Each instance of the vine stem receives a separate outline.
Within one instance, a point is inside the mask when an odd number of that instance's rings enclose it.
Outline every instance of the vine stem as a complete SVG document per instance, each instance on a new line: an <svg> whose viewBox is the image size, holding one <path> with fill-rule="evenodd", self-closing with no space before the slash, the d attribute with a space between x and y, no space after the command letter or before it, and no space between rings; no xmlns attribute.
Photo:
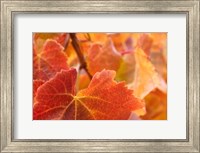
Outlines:
<svg viewBox="0 0 200 153"><path fill-rule="evenodd" d="M78 40L75 33L70 33L70 37L72 41L72 45L75 50L76 53L79 59L80 63L80 69L84 69L90 79L92 79L92 76L89 72L87 68L87 64L84 57L82 53L79 45Z"/></svg>

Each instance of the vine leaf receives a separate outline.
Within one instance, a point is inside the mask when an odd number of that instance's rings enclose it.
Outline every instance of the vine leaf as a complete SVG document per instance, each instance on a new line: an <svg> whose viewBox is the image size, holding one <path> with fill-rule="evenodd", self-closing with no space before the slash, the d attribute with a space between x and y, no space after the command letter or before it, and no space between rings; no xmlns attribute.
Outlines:
<svg viewBox="0 0 200 153"><path fill-rule="evenodd" d="M151 49L153 42L153 40L151 36L147 34L142 34L139 38L137 42L137 46L143 50L146 54L148 57L151 51Z"/></svg>
<svg viewBox="0 0 200 153"><path fill-rule="evenodd" d="M87 64L89 72L93 75L97 72L102 71L104 69L115 70L115 71L119 68L121 60L121 56L119 52L117 52L110 38L103 46L99 44L93 44L89 51L88 52Z"/></svg>
<svg viewBox="0 0 200 153"><path fill-rule="evenodd" d="M44 81L42 80L34 80L33 83L33 102L34 104L36 102L35 97L38 89L43 83L44 85Z"/></svg>
<svg viewBox="0 0 200 153"><path fill-rule="evenodd" d="M35 50L34 49L33 58L33 79L36 80L42 80L46 81L53 77L56 73L63 69L67 70L69 68L67 64L67 57L65 53L63 52L64 48L58 43L55 40L47 39L41 51Z"/></svg>
<svg viewBox="0 0 200 153"><path fill-rule="evenodd" d="M146 114L143 116L141 116L142 119L147 120L167 120L167 97L166 93L161 92L161 91L157 89L153 91L152 91L144 98L146 105Z"/></svg>
<svg viewBox="0 0 200 153"><path fill-rule="evenodd" d="M64 46L68 43L69 39L69 34L65 33L34 33L34 41L41 40L45 41L44 42L48 39L52 39L55 40L64 47L66 47Z"/></svg>
<svg viewBox="0 0 200 153"><path fill-rule="evenodd" d="M148 93L157 88L163 92L164 93L168 92L167 91L167 87L165 82L163 78L159 75L155 69L155 68L147 56L142 49L138 48L136 48L134 52L136 65L135 70L135 75L133 83L128 86L132 89L133 89L136 96L142 99L147 95L148 95Z"/></svg>
<svg viewBox="0 0 200 153"><path fill-rule="evenodd" d="M115 71L109 70L104 70L95 74L92 79L89 85L86 89L81 90L75 95L75 85L76 81L77 73L75 69L71 69L69 70L64 70L57 73L55 77L51 79L39 87L36 97L37 102L34 106L34 112L33 116L34 120L95 120L126 120L130 117L131 112L144 107L144 103L133 95L133 91L128 89L123 82L117 83L114 79L115 75Z"/></svg>

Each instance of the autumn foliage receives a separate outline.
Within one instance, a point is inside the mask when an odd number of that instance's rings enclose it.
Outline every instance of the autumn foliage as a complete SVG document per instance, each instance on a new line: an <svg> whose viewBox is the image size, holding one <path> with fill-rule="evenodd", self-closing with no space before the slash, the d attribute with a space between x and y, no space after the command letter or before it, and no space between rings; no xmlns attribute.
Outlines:
<svg viewBox="0 0 200 153"><path fill-rule="evenodd" d="M141 119L146 120L167 120L167 50L166 46L167 40L167 33L33 33L33 119L36 120L129 120Z"/></svg>

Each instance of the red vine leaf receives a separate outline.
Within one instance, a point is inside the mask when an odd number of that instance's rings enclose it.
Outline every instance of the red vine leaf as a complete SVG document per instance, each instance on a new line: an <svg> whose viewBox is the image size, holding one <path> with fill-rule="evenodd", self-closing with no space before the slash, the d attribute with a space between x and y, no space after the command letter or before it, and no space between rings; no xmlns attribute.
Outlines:
<svg viewBox="0 0 200 153"><path fill-rule="evenodd" d="M64 70L60 72L57 73L54 78L51 79L45 83L39 88L36 96L36 100L37 102L34 106L33 119L38 120L46 120L67 119L72 119L74 116L74 102L75 88L74 90L77 73L75 69L71 69L67 71Z"/></svg>
<svg viewBox="0 0 200 153"><path fill-rule="evenodd" d="M51 119L54 120L58 119L62 120L66 119L73 120L91 120L95 119L100 120L124 120L129 118L131 112L144 107L144 103L140 100L134 97L133 91L126 88L124 82L118 83L114 81L115 72L110 70L104 70L95 74L92 79L88 87L80 91L75 96L75 84L77 73L75 69L72 69L67 71L63 71L56 74L56 76L48 81L39 88L37 94L36 98L37 102L34 106L34 119L39 120L47 120Z"/></svg>
<svg viewBox="0 0 200 153"><path fill-rule="evenodd" d="M67 57L63 51L64 48L58 43L54 40L50 40L48 39L44 45L42 51L34 50L33 61L33 67L34 65L33 72L33 79L36 80L47 80L54 76L56 73L63 69L67 70L68 68L67 61Z"/></svg>
<svg viewBox="0 0 200 153"><path fill-rule="evenodd" d="M133 91L126 88L125 86L125 82L122 82L118 83L114 81L115 73L115 71L107 70L103 70L103 71L96 73L90 83L88 87L77 94L77 96L82 104L83 108L85 105L85 109L79 109L85 111L81 113L80 117L82 117L82 115L86 115L88 119L109 120L119 120L128 119L129 116L132 111L139 109L143 107L144 107L143 103L138 99L133 96Z"/></svg>
<svg viewBox="0 0 200 153"><path fill-rule="evenodd" d="M33 97L35 97L37 90L43 83L44 85L44 81L40 80L34 80L33 83Z"/></svg>

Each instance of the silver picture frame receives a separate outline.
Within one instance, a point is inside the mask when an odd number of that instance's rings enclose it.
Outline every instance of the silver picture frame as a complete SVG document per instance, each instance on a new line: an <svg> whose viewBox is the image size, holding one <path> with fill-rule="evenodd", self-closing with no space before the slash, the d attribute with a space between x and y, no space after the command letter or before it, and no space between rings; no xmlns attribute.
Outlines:
<svg viewBox="0 0 200 153"><path fill-rule="evenodd" d="M0 99L1 99L1 128L0 132L1 136L1 147L0 151L9 153L20 152L54 152L58 153L63 152L141 152L200 152L199 129L200 122L199 117L199 94L200 84L199 79L200 77L199 72L200 68L199 57L200 53L199 46L199 31L200 23L199 18L200 10L199 6L200 2L199 0L185 0L181 1L177 0L141 0L114 0L110 1L100 0L47 0L0 0L1 4L1 53L0 51L1 59L1 66L0 73L1 81L0 85L1 93ZM187 79L186 83L187 89L187 105L186 116L187 138L183 140L179 139L168 140L162 139L164 140L135 140L137 139L129 140L101 140L97 139L93 140L54 140L56 139L47 140L43 139L39 140L18 140L13 138L13 128L14 124L13 117L14 101L15 103L14 94L14 75L13 63L14 55L13 51L14 31L13 32L15 14L20 14L28 13L38 13L36 14L45 13L92 13L96 14L103 13L121 13L132 14L136 13L143 14L185 14L187 18L186 45L187 54L186 55L187 69L186 73Z"/></svg>

